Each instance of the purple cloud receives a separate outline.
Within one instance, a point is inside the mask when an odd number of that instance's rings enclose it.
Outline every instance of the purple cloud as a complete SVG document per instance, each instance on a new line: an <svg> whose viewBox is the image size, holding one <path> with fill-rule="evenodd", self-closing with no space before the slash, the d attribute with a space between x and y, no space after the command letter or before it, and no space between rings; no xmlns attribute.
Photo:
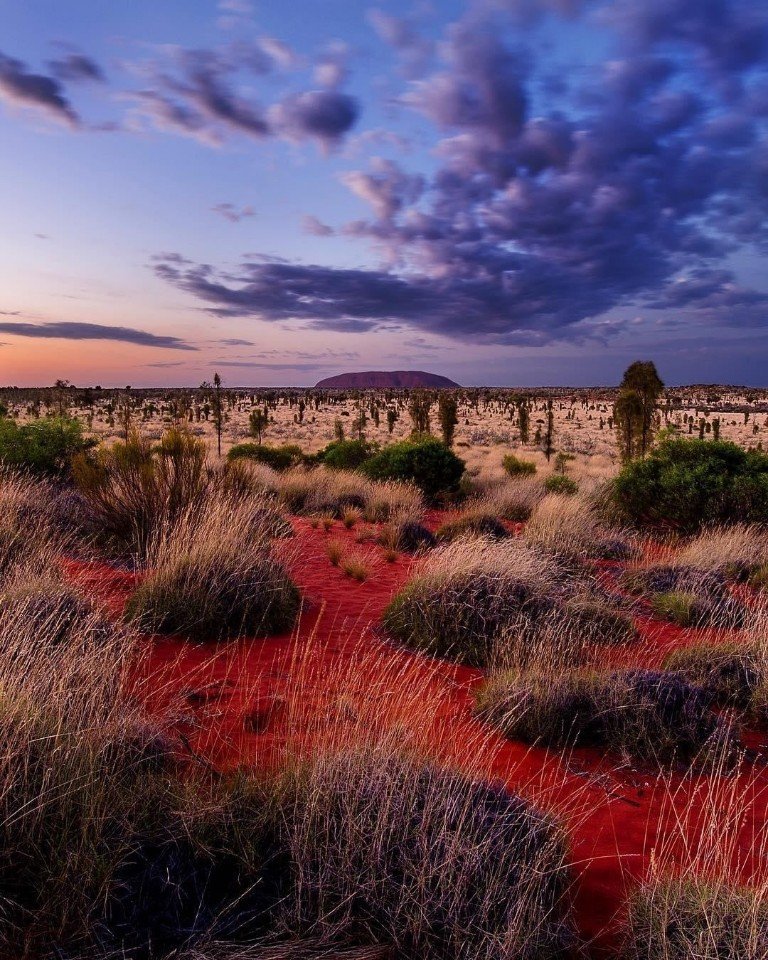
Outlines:
<svg viewBox="0 0 768 960"><path fill-rule="evenodd" d="M69 101L62 85L58 80L52 77L31 72L23 62L0 53L0 98L13 105L39 110L47 116L72 128L81 127L81 120Z"/></svg>
<svg viewBox="0 0 768 960"><path fill-rule="evenodd" d="M176 337L155 334L150 332L122 326L112 326L83 322L52 321L43 323L13 322L0 322L0 332L28 338L81 340L104 340L126 342L144 346L191 351L199 349Z"/></svg>

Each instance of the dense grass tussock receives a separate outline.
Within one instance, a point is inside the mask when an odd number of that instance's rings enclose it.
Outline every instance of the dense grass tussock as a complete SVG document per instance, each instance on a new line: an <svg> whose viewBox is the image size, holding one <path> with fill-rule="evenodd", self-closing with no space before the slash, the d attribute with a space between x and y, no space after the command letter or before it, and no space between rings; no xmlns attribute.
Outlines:
<svg viewBox="0 0 768 960"><path fill-rule="evenodd" d="M504 539L509 536L509 532L497 515L483 509L475 507L464 511L454 518L447 521L440 526L437 531L437 539L446 543L466 536L479 536L497 540Z"/></svg>
<svg viewBox="0 0 768 960"><path fill-rule="evenodd" d="M143 631L157 633L177 633L195 640L221 640L251 634L275 633L290 629L297 615L300 601L298 590L290 578L283 563L274 556L262 515L254 513L250 499L233 500L219 503L215 512L201 515L195 511L181 516L177 521L156 531L147 548L148 573L127 603L126 617Z"/></svg>
<svg viewBox="0 0 768 960"><path fill-rule="evenodd" d="M768 954L768 890L764 887L735 887L719 881L687 876L651 878L637 890L631 899L621 960L757 960L763 960Z"/></svg>
<svg viewBox="0 0 768 960"><path fill-rule="evenodd" d="M720 575L729 579L742 580L746 579L753 573L768 564L768 534L765 529L754 525L735 524L725 527L717 527L703 532L686 544L676 557L676 563L686 567Z"/></svg>
<svg viewBox="0 0 768 960"><path fill-rule="evenodd" d="M5 470L0 470L0 584L19 566L43 574L52 562L52 557L63 552L72 546L72 536L64 525L57 522L58 516L56 508L58 494L48 482L37 480Z"/></svg>
<svg viewBox="0 0 768 960"><path fill-rule="evenodd" d="M507 480L484 482L479 484L476 498L472 506L508 521L513 522L524 522L528 520L536 507L546 495L541 483L533 477L522 476Z"/></svg>
<svg viewBox="0 0 768 960"><path fill-rule="evenodd" d="M630 619L557 564L553 558L531 549L518 540L493 541L478 539L457 541L432 552L420 573L397 594L384 613L383 624L390 636L403 643L432 655L474 666L486 666L492 663L520 663L540 654L545 649L551 656L556 649L562 656L579 657L588 646L597 643L621 643L633 639L635 635Z"/></svg>
<svg viewBox="0 0 768 960"><path fill-rule="evenodd" d="M713 766L734 753L736 741L731 725L710 711L710 698L676 674L645 670L630 670L601 674L565 670L550 672L501 672L492 676L478 695L477 709L480 715L495 725L509 738L559 748L578 746L601 747L634 760L657 763L699 763Z"/></svg>
<svg viewBox="0 0 768 960"><path fill-rule="evenodd" d="M737 628L743 626L749 614L746 606L730 592L725 578L720 574L681 564L660 564L627 570L621 577L621 584L633 594L648 597L654 615L685 627L715 626L725 628Z"/></svg>
<svg viewBox="0 0 768 960"><path fill-rule="evenodd" d="M757 691L768 679L768 659L765 651L757 647L732 644L706 644L680 648L671 652L665 659L664 667L683 676L687 681L703 689L713 703L719 706L746 709L750 707Z"/></svg>
<svg viewBox="0 0 768 960"><path fill-rule="evenodd" d="M633 554L634 548L631 540L623 531L603 527L591 502L588 498L554 494L546 497L537 504L526 526L525 537L529 543L567 558L577 560L595 559L626 560Z"/></svg>
<svg viewBox="0 0 768 960"><path fill-rule="evenodd" d="M346 942L391 943L396 956L421 960L424 956L457 960L515 960L540 956L565 957L571 940L567 920L568 877L564 837L549 817L501 787L482 784L428 762L398 756L386 748L322 756L301 773L295 804L288 814L288 835L295 871L294 886L286 904L286 925L309 936L321 935Z"/></svg>
<svg viewBox="0 0 768 960"><path fill-rule="evenodd" d="M340 519L346 509L355 508L362 511L365 519L370 522L419 522L423 516L425 507L422 495L414 485L393 481L375 482L353 471L336 470L319 467L313 469L295 468L279 473L262 465L245 464L255 488L278 499L290 513L301 515L329 514Z"/></svg>

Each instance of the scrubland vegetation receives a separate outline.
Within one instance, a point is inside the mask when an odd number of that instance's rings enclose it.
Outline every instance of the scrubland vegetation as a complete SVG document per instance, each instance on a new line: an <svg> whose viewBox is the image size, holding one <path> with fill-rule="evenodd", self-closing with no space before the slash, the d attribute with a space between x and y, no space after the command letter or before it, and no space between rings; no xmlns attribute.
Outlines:
<svg viewBox="0 0 768 960"><path fill-rule="evenodd" d="M0 956L29 957L385 957L506 960L579 957L593 950L584 915L596 877L608 868L613 909L597 934L599 948L620 960L763 960L768 954L765 739L768 726L768 455L722 438L658 435L688 423L690 397L667 393L647 363L631 367L617 396L582 400L463 392L440 402L428 394L247 397L208 389L158 404L172 410L159 432L156 403L130 391L108 401L57 387L48 417L22 411L16 393L0 425L0 816ZM473 464L472 415L510 424L496 458ZM252 440L219 448L194 429L213 415L211 396L220 402L211 439L221 439L226 412L246 414ZM612 455L579 448L575 411L604 421ZM304 426L327 406L338 422L322 445L306 444ZM99 444L88 418L113 417L123 436ZM296 419L294 436L279 432L275 413L284 405Z"/></svg>

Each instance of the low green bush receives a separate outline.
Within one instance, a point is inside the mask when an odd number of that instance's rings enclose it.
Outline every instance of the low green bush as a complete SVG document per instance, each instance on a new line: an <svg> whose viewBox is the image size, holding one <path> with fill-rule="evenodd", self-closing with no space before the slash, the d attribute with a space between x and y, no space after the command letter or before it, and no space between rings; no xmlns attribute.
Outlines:
<svg viewBox="0 0 768 960"><path fill-rule="evenodd" d="M464 471L464 462L438 439L427 437L399 442L386 446L360 466L361 471L373 480L389 480L410 481L420 488L427 498L434 502L440 495L456 493Z"/></svg>
<svg viewBox="0 0 768 960"><path fill-rule="evenodd" d="M0 462L9 467L26 470L39 474L60 475L68 471L73 456L94 446L97 441L84 438L81 424L77 419L66 417L50 417L35 419L20 425L15 420L0 416Z"/></svg>
<svg viewBox="0 0 768 960"><path fill-rule="evenodd" d="M442 524L437 531L436 535L438 540L450 542L464 536L481 536L493 539L504 539L510 535L507 529L498 517L488 512L475 510L459 516Z"/></svg>
<svg viewBox="0 0 768 960"><path fill-rule="evenodd" d="M664 525L690 533L709 525L738 522L763 524L768 518L768 455L759 451L747 451L732 442L678 439L663 441L646 458L626 464L613 484L613 502L625 519L637 525Z"/></svg>
<svg viewBox="0 0 768 960"><path fill-rule="evenodd" d="M536 474L537 470L536 464L532 461L522 459L513 454L509 454L504 456L502 463L503 468L509 476L514 477Z"/></svg>
<svg viewBox="0 0 768 960"><path fill-rule="evenodd" d="M548 493L570 495L575 495L578 491L578 483L570 477L562 474L552 474L545 479L544 484L545 489Z"/></svg>
<svg viewBox="0 0 768 960"><path fill-rule="evenodd" d="M317 460L328 468L338 470L354 470L361 466L373 456L377 449L376 445L364 439L349 439L333 441L317 454Z"/></svg>
<svg viewBox="0 0 768 960"><path fill-rule="evenodd" d="M305 458L303 451L298 445L271 446L252 443L243 443L233 446L227 454L227 458L230 462L245 459L265 464L278 471L286 470L303 462Z"/></svg>

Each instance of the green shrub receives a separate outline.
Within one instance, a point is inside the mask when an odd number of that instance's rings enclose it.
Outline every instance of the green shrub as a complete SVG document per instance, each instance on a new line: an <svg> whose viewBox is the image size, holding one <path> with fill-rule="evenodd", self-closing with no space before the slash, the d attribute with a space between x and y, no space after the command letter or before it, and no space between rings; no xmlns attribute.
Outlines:
<svg viewBox="0 0 768 960"><path fill-rule="evenodd" d="M536 464L532 461L525 460L512 454L504 455L502 462L503 468L509 476L514 477L536 474L537 469Z"/></svg>
<svg viewBox="0 0 768 960"><path fill-rule="evenodd" d="M65 417L51 417L36 419L21 425L11 419L0 417L0 462L10 467L29 470L34 473L50 475L60 475L68 470L73 456L95 445L96 441L84 439L81 423L76 419Z"/></svg>
<svg viewBox="0 0 768 960"><path fill-rule="evenodd" d="M768 590L768 564L766 564L753 571L749 577L749 583L754 589L763 590Z"/></svg>
<svg viewBox="0 0 768 960"><path fill-rule="evenodd" d="M229 462L244 459L266 464L275 470L281 471L297 465L304 461L304 453L298 445L271 446L252 443L241 443L232 447L227 455Z"/></svg>
<svg viewBox="0 0 768 960"><path fill-rule="evenodd" d="M621 954L622 960L742 960L764 960L768 946L768 902L764 888L735 887L720 878L714 882L693 876L687 870L683 876L651 878L636 891L630 901L625 940Z"/></svg>
<svg viewBox="0 0 768 960"><path fill-rule="evenodd" d="M429 437L399 442L385 447L359 467L366 475L375 480L391 480L410 481L420 488L429 500L435 501L440 494L450 494L456 491L464 471L464 462L438 439Z"/></svg>
<svg viewBox="0 0 768 960"><path fill-rule="evenodd" d="M552 474L545 479L544 484L545 490L549 493L558 494L573 495L578 492L578 483L570 477L562 474Z"/></svg>
<svg viewBox="0 0 768 960"><path fill-rule="evenodd" d="M343 470L353 470L359 467L371 458L376 449L375 445L364 439L334 440L317 454L317 460L330 469Z"/></svg>
<svg viewBox="0 0 768 960"><path fill-rule="evenodd" d="M676 439L663 442L644 459L627 464L614 482L613 491L614 502L625 518L636 524L662 524L688 532L694 532L707 525L737 522L765 522L768 518L768 455L758 451L746 451L732 442Z"/></svg>

